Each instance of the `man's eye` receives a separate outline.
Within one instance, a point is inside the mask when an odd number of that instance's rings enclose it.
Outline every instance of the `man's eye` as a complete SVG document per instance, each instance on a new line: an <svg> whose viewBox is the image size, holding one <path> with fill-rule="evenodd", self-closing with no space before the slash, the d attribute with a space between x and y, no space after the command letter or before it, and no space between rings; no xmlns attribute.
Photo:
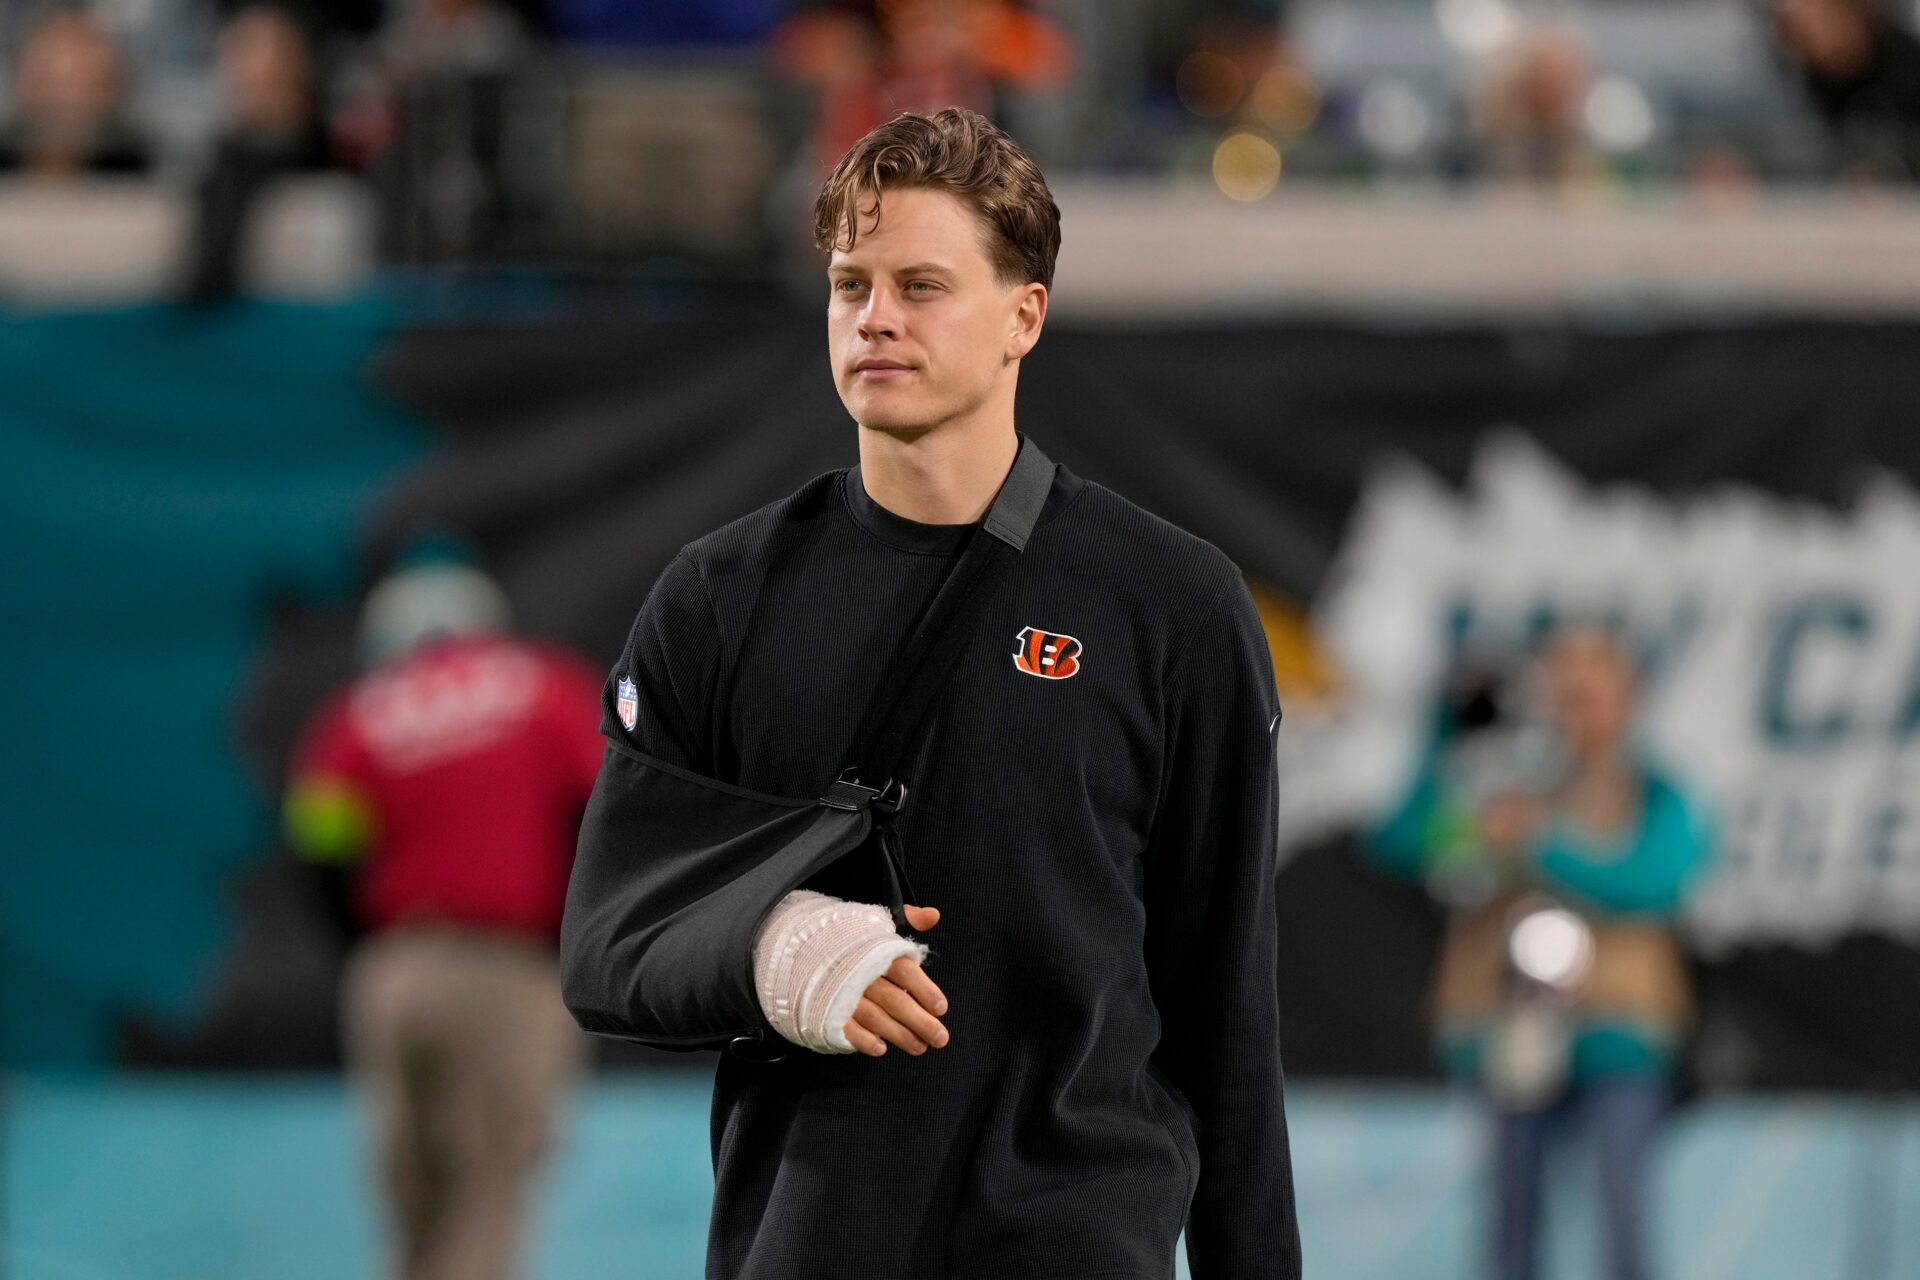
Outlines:
<svg viewBox="0 0 1920 1280"><path fill-rule="evenodd" d="M844 279L836 283L835 287L836 291L847 291L849 286L857 288L863 283L853 279Z"/></svg>
<svg viewBox="0 0 1920 1280"><path fill-rule="evenodd" d="M929 281L913 281L908 286L909 290L918 289L924 286L926 290L930 292L935 290L938 287Z"/></svg>

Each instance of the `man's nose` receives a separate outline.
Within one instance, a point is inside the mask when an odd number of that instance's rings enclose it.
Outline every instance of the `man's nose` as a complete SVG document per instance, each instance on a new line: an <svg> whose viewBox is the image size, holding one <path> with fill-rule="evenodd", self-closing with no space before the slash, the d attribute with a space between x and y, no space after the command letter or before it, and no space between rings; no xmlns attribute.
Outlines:
<svg viewBox="0 0 1920 1280"><path fill-rule="evenodd" d="M860 314L860 332L862 337L869 340L881 336L892 338L898 336L900 327L899 300L888 288L876 287L870 291L868 302Z"/></svg>

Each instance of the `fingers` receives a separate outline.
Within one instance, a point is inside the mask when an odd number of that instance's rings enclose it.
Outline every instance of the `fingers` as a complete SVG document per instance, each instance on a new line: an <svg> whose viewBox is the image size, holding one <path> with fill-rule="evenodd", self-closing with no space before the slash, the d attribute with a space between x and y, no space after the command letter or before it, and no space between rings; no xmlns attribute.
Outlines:
<svg viewBox="0 0 1920 1280"><path fill-rule="evenodd" d="M910 905L904 905L904 912L910 926L917 931L930 929L938 922L940 915L939 908Z"/></svg>
<svg viewBox="0 0 1920 1280"><path fill-rule="evenodd" d="M868 986L867 996L898 1024L925 1045L942 1048L948 1040L948 1032L938 1019L918 1002L915 997L891 981L883 978Z"/></svg>
<svg viewBox="0 0 1920 1280"><path fill-rule="evenodd" d="M855 1019L849 1019L843 1030L849 1041L859 1053L877 1057L886 1051L886 1042L863 1026Z"/></svg>
<svg viewBox="0 0 1920 1280"><path fill-rule="evenodd" d="M916 1056L923 1054L929 1046L944 1047L950 1039L948 1031L921 1001L928 998L944 1011L945 1001L928 979L924 985L932 991L932 996L919 996L897 984L890 974L871 983L843 1032L858 1051L874 1056L884 1053L888 1044L893 1044ZM902 957L905 965L924 978L910 958ZM895 971L901 968L901 962L896 962Z"/></svg>
<svg viewBox="0 0 1920 1280"><path fill-rule="evenodd" d="M919 1037L896 1021L892 1016L869 996L863 996L855 1010L852 1021L864 1027L886 1042L898 1046L917 1056L925 1052L926 1044Z"/></svg>
<svg viewBox="0 0 1920 1280"><path fill-rule="evenodd" d="M914 998L920 1007L934 1015L944 1015L947 1009L947 1001L940 989L912 957L903 955L893 962L884 977Z"/></svg>
<svg viewBox="0 0 1920 1280"><path fill-rule="evenodd" d="M857 1051L874 1057L883 1054L891 1043L918 1057L930 1047L943 1047L951 1037L939 1020L949 1006L944 994L911 955L896 957L886 974L870 983L853 1015L844 1026L844 1034ZM905 905L909 923L916 929L929 929L939 920L938 908Z"/></svg>

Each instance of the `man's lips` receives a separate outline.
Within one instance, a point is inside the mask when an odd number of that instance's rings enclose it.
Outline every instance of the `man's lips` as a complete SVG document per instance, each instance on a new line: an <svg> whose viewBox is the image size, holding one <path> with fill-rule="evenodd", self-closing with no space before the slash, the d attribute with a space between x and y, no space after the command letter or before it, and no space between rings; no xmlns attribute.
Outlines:
<svg viewBox="0 0 1920 1280"><path fill-rule="evenodd" d="M891 361L863 361L855 366L855 377L876 381L888 381L900 379L913 371L911 367Z"/></svg>

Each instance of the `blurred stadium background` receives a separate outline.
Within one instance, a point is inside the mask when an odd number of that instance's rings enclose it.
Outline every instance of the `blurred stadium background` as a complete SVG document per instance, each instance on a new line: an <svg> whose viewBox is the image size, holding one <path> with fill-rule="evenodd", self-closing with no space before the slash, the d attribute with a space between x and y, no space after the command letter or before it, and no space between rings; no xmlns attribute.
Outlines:
<svg viewBox="0 0 1920 1280"><path fill-rule="evenodd" d="M295 734L348 670L356 598L399 529L427 517L465 529L530 632L610 665L643 591L682 542L855 456L823 362L820 263L806 242L808 203L831 161L892 110L962 103L990 112L1040 160L1064 212L1054 317L1022 380L1019 419L1057 459L1218 544L1246 570L1267 620L1282 700L1282 1010L1304 1248L1318 1280L1475 1276L1486 1154L1476 1104L1436 1068L1423 1010L1443 909L1367 862L1358 837L1393 804L1464 661L1500 663L1563 613L1603 609L1625 620L1652 658L1640 723L1719 815L1713 866L1681 917L1700 1012L1686 1051L1684 1101L1658 1150L1653 1231L1660 1274L1692 1280L1892 1280L1920 1275L1920 51L1920 4L1821 0L895 0L872 3L352 0L281 12L201 0L0 7L0 518L6 892L0 895L0 1023L5 1059L3 1274L18 1278L370 1275L381 1229L334 1019L341 945L280 842L277 810ZM532 1274L697 1276L706 1224L708 1059L601 1045L541 1191ZM1551 1276L1598 1276L1593 1175L1572 1160L1551 1181Z"/></svg>

